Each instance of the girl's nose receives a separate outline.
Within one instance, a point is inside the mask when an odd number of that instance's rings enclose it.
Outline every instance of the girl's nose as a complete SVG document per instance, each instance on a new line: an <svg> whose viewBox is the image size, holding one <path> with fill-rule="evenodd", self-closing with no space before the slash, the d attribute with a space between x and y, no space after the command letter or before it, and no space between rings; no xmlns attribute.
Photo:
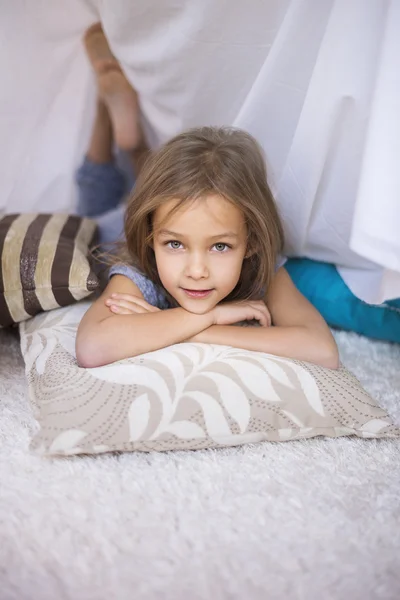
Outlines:
<svg viewBox="0 0 400 600"><path fill-rule="evenodd" d="M198 257L192 256L189 260L187 264L186 273L187 276L195 280L203 279L208 277L209 273L207 265L205 260L201 257L197 256Z"/></svg>

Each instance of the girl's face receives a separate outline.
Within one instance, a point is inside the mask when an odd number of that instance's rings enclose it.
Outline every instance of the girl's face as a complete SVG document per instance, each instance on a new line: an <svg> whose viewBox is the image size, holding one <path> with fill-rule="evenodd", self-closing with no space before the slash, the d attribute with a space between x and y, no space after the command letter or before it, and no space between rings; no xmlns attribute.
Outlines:
<svg viewBox="0 0 400 600"><path fill-rule="evenodd" d="M164 287L180 306L192 313L203 314L211 310L235 288L240 276L247 245L247 230L242 212L234 205L218 195L210 195L203 199L184 205L171 216L168 216L176 204L177 200L170 200L155 211L153 222L154 239L153 246L159 276Z"/></svg>

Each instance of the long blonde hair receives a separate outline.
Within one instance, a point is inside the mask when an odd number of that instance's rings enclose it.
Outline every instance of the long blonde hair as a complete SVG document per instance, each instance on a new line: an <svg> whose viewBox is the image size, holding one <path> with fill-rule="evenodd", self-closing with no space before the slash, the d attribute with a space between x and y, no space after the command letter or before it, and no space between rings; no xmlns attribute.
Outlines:
<svg viewBox="0 0 400 600"><path fill-rule="evenodd" d="M178 135L148 157L141 171L127 205L125 216L125 246L122 258L136 267L155 283L161 285L151 243L153 234L153 214L160 205L171 199L179 200L173 211L186 203L215 193L231 202L243 212L248 234L248 258L244 259L240 278L235 288L225 300L235 300L259 297L263 290L268 289L273 274L278 253L282 250L284 239L283 229L275 203L267 182L265 161L261 147L251 135L242 130L233 128L202 127L189 130Z"/></svg>

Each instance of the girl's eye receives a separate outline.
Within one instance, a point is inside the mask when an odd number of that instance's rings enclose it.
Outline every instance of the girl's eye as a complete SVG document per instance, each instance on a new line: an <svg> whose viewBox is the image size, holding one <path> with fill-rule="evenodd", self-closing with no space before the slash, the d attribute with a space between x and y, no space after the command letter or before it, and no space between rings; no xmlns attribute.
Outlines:
<svg viewBox="0 0 400 600"><path fill-rule="evenodd" d="M175 249L180 249L181 245L182 244L178 241L174 240L167 243L167 245L172 249L177 250Z"/></svg>
<svg viewBox="0 0 400 600"><path fill-rule="evenodd" d="M227 244L223 243L218 243L214 245L214 247L217 251L218 252L224 252L228 250L229 248L229 246Z"/></svg>

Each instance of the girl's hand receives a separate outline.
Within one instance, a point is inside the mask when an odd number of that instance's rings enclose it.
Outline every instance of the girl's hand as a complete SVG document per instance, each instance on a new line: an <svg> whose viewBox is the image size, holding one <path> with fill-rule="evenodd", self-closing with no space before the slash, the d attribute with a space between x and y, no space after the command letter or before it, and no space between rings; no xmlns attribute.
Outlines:
<svg viewBox="0 0 400 600"><path fill-rule="evenodd" d="M111 312L115 314L119 314L123 315L132 314L158 312L160 309L148 303L142 297L126 294L121 294L115 293L111 295L111 297L106 299L105 302Z"/></svg>
<svg viewBox="0 0 400 600"><path fill-rule="evenodd" d="M261 326L267 327L271 325L271 317L268 309L264 301L260 300L261 301L239 301L227 303L222 303L216 306L212 311L214 321L214 325L229 325L244 321L257 320Z"/></svg>

